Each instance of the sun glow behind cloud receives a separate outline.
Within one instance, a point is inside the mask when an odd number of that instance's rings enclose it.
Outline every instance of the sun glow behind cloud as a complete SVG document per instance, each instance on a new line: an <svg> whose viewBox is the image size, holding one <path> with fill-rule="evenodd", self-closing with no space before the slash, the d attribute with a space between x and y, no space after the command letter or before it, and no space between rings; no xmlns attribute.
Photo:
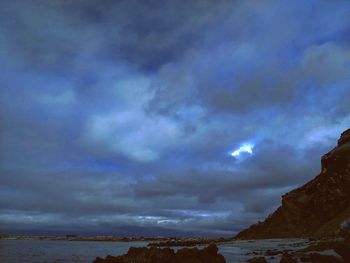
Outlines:
<svg viewBox="0 0 350 263"><path fill-rule="evenodd" d="M241 155L241 153L247 153L251 155L253 154L253 152L254 144L249 143L245 143L243 144L237 149L230 153L232 157L237 157Z"/></svg>

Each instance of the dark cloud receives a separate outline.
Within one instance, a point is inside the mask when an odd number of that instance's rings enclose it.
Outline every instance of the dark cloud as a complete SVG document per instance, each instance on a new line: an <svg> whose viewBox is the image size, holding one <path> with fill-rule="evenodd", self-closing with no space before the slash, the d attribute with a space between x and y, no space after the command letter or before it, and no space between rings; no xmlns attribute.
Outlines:
<svg viewBox="0 0 350 263"><path fill-rule="evenodd" d="M350 77L350 48L349 43L350 5L346 0L335 4L330 1L281 1L170 1L164 4L157 1L34 1L1 1L0 6L0 92L0 219L2 232L23 233L92 233L134 235L231 235L250 224L262 219L278 206L282 194L314 177L319 172L321 155L332 148L341 132L349 127L350 115L348 108ZM253 145L252 153L246 152L237 157L230 154L245 144Z"/></svg>
<svg viewBox="0 0 350 263"><path fill-rule="evenodd" d="M8 43L14 45L31 66L37 66L42 69L64 70L63 66L74 70L88 69L84 62L93 63L101 59L112 63L119 61L146 70L152 70L181 56L189 47L198 45L209 27L219 20L224 7L215 1L184 1L168 2L161 5L156 1L104 1L104 3L90 1L49 1L31 1L23 2L15 1L4 3L3 14L7 18L5 32L10 31ZM20 19L13 19L12 15ZM226 5L222 0L222 4Z"/></svg>

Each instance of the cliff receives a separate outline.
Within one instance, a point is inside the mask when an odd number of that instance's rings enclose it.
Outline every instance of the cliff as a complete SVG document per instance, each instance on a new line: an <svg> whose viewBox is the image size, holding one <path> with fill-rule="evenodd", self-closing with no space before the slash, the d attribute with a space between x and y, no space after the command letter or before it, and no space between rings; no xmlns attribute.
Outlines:
<svg viewBox="0 0 350 263"><path fill-rule="evenodd" d="M240 239L280 238L303 237L314 237L318 238L322 237L337 236L341 233L340 224L350 218L350 128L342 133L337 145L333 150L323 156L321 160L321 173L312 180L303 186L294 190L282 196L282 205L264 221L253 225L239 233L235 238Z"/></svg>

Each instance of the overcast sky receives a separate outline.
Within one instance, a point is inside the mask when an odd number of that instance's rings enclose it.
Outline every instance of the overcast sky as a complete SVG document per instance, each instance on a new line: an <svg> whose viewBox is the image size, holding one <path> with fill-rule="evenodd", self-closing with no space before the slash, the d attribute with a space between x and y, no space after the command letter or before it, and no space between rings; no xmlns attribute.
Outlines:
<svg viewBox="0 0 350 263"><path fill-rule="evenodd" d="M305 183L317 175L320 169L320 157L334 146L341 132L350 126L350 1L263 0L233 1L215 0L169 1L147 0L104 1L94 0L1 0L0 5L0 156L0 233L65 233L136 235L204 235L231 236L258 220L262 220L280 204L282 194Z"/></svg>

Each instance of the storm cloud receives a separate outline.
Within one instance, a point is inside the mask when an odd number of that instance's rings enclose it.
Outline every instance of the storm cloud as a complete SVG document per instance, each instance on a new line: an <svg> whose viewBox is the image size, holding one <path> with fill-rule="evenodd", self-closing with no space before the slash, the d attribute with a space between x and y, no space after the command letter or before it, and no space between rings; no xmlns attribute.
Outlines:
<svg viewBox="0 0 350 263"><path fill-rule="evenodd" d="M350 123L350 3L346 1L224 1L163 1L31 0L27 1L5 0L0 2L0 120L0 231L4 233L61 233L140 235L216 235L231 236L248 225L264 218L279 205L281 195L313 178L320 171L320 157L334 146L340 134ZM233 156L232 152L245 144L254 145L252 152Z"/></svg>

